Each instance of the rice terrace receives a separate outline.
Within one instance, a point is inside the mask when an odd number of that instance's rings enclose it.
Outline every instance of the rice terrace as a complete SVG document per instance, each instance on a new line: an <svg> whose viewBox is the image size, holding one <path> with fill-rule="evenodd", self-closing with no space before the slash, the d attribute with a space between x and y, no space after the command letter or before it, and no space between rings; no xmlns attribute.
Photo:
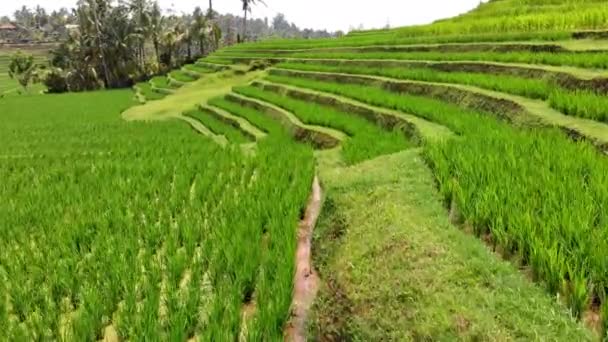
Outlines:
<svg viewBox="0 0 608 342"><path fill-rule="evenodd" d="M287 1L236 0L192 2L187 12L164 8L163 0L73 0L73 8L29 8L18 4L0 5L0 341L608 341L608 3L603 0L460 0L460 13L422 25L327 31L320 17L315 29L302 29L278 12L293 6ZM424 11L423 4L400 4L404 12ZM368 12L395 12L378 2ZM262 11L275 11L270 22L255 15Z"/></svg>

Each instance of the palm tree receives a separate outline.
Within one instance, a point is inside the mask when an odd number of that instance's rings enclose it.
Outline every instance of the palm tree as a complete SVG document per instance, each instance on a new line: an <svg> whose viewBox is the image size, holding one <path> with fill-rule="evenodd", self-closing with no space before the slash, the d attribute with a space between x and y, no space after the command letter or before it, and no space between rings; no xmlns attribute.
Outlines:
<svg viewBox="0 0 608 342"><path fill-rule="evenodd" d="M133 14L133 21L135 25L135 33L132 34L138 44L137 48L138 62L143 67L145 60L145 41L150 36L151 20L151 9L148 0L131 0L127 3L129 9Z"/></svg>
<svg viewBox="0 0 608 342"><path fill-rule="evenodd" d="M203 55L205 54L205 42L206 38L207 18L204 17L201 8L196 6L194 13L193 12L192 31L193 35L197 38L199 46L200 54Z"/></svg>
<svg viewBox="0 0 608 342"><path fill-rule="evenodd" d="M163 27L164 19L157 1L155 1L152 6L150 13L150 19L149 34L151 38L153 43L156 56L157 63L160 64L161 60L160 55L160 43L163 33Z"/></svg>
<svg viewBox="0 0 608 342"><path fill-rule="evenodd" d="M179 45L184 40L185 36L184 30L180 23L178 22L171 27L166 29L163 33L161 38L163 47L165 51L164 55L166 55L167 59L166 61L169 68L173 67L173 56Z"/></svg>
<svg viewBox="0 0 608 342"><path fill-rule="evenodd" d="M102 64L104 75L104 84L107 89L110 85L110 74L106 59L104 46L102 34L102 26L100 18L99 13L105 9L107 4L102 0L86 0L89 7L90 15L92 19L91 22L93 23L95 31L97 46L100 56ZM100 4L103 5L103 9L100 9Z"/></svg>
<svg viewBox="0 0 608 342"><path fill-rule="evenodd" d="M243 4L244 17L243 22L243 29L242 40L244 41L246 40L247 28L247 14L251 12L251 10L252 6L256 4L256 1L260 3L265 4L263 0L241 0Z"/></svg>

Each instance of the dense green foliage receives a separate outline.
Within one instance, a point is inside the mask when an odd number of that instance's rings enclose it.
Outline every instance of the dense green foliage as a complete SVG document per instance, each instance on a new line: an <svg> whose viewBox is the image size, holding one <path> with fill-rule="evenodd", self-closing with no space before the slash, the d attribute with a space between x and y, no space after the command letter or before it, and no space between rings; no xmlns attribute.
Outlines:
<svg viewBox="0 0 608 342"><path fill-rule="evenodd" d="M81 23L53 54L50 73L61 89L75 91L134 86L138 101L152 100L124 118L159 121L127 123L120 114L136 102L131 91L111 91L0 98L0 330L7 340L100 340L114 331L120 340L283 341L294 291L294 275L298 229L315 171L330 186L320 226L328 240L312 251L321 256L325 286L321 309L346 315L316 318L321 340L376 340L525 339L596 334L608 335L608 160L602 152L608 151L608 58L604 33L574 44L570 38L588 38L575 30L608 30L608 5L598 0L490 0L471 12L428 25L351 33L340 39L265 41L229 47L204 58L220 44L221 33L213 12L163 17L156 1L80 0L73 16ZM469 249L472 238L451 228L448 219L484 240L494 251L513 261L566 303L576 319L598 321L591 333L563 312L566 308L530 284L509 263L482 261L490 254L479 241ZM0 94L13 91L18 83L7 81L8 59L0 55ZM30 57L11 69L12 76L26 74L35 61ZM426 61L458 61L463 67L432 68ZM257 1L241 0L245 17ZM401 153L413 145L407 135L415 136L420 148ZM233 63L250 63L213 76ZM273 67L308 72L262 71ZM245 83L265 75L266 82ZM249 35L244 17L242 39ZM348 63L365 59L368 65ZM553 311L543 318L544 306ZM441 212L441 200L450 212Z"/></svg>
<svg viewBox="0 0 608 342"><path fill-rule="evenodd" d="M248 336L255 340L281 338L291 299L297 220L308 196L313 170L312 151L307 147L275 135L259 143L255 156L244 156L239 148L223 148L195 133L184 124L173 121L161 123L124 123L118 113L132 104L130 91L121 91L4 99L0 116L0 175L4 181L0 191L0 208L0 291L3 295L0 318L3 335L12 340L50 339L60 336L70 340L95 340L101 337L106 326L111 324L123 339L155 338L184 340L196 336L203 340L236 339L241 331L241 307L254 295L257 309L248 327Z"/></svg>

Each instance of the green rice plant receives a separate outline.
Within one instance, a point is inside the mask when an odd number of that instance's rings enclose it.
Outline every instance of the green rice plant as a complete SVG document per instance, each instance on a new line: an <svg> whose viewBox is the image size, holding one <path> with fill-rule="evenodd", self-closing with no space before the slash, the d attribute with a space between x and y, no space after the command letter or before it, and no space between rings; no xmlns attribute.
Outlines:
<svg viewBox="0 0 608 342"><path fill-rule="evenodd" d="M554 41L570 39L572 34L567 31L556 31L534 32L519 32L511 33L507 32L495 33L455 34L424 36L401 37L393 32L376 34L360 35L351 35L336 39L333 38L312 40L308 39L281 39L235 45L221 50L222 51L239 51L269 49L294 50L299 49L344 47L399 45L434 44L457 43L488 42L533 41Z"/></svg>
<svg viewBox="0 0 608 342"><path fill-rule="evenodd" d="M265 115L253 109L240 106L237 104L227 101L222 98L215 98L208 101L209 104L227 111L237 116L239 116L247 120L252 124L261 130L271 135L282 136L288 136L288 132L283 127L280 123Z"/></svg>
<svg viewBox="0 0 608 342"><path fill-rule="evenodd" d="M536 64L541 64L559 66L571 66L585 68L608 69L608 57L605 53L599 52L498 52L479 51L459 52L408 52L372 51L345 49L341 51L315 51L311 52L303 51L298 51L287 53L255 52L233 52L216 54L220 58L242 57L259 58L266 58L281 57L319 59L382 59L428 61L489 61L509 63Z"/></svg>
<svg viewBox="0 0 608 342"><path fill-rule="evenodd" d="M187 83L195 81L197 78L194 77L180 70L175 70L169 73L170 77L179 82Z"/></svg>
<svg viewBox="0 0 608 342"><path fill-rule="evenodd" d="M184 66L184 69L195 72L200 74L204 74L213 73L216 71L212 69L207 67L195 64L189 64Z"/></svg>
<svg viewBox="0 0 608 342"><path fill-rule="evenodd" d="M159 92L157 92L153 90L151 85L147 82L142 82L135 85L136 89L147 99L145 100L151 101L163 99L166 95Z"/></svg>
<svg viewBox="0 0 608 342"><path fill-rule="evenodd" d="M532 79L514 76L479 73L449 72L443 72L427 69L382 68L372 67L341 66L322 65L311 63L281 63L277 67L294 70L315 71L367 75L372 75L409 80L459 84L475 86L486 89L503 92L535 99L547 100L550 106L565 114L604 122L608 121L608 100L606 96L583 90L570 90L562 88L554 81L550 79Z"/></svg>
<svg viewBox="0 0 608 342"><path fill-rule="evenodd" d="M608 122L608 97L605 95L600 95L590 91L579 90L575 91L567 91L560 89L555 89L550 95L548 100L552 107L566 114L604 122Z"/></svg>
<svg viewBox="0 0 608 342"><path fill-rule="evenodd" d="M346 73L351 74L374 75L402 79L470 85L479 87L537 99L547 99L554 87L549 81L541 79L529 79L521 77L481 73L453 72L441 72L426 68L368 67L354 67L343 65L337 66L323 65L308 63L281 63L276 67L286 69L312 71Z"/></svg>
<svg viewBox="0 0 608 342"><path fill-rule="evenodd" d="M179 88L171 83L167 77L163 76L154 76L150 81L152 85L158 88L177 89L175 88Z"/></svg>
<svg viewBox="0 0 608 342"><path fill-rule="evenodd" d="M229 61L224 60L219 58L215 58L212 56L208 57L206 57L200 60L200 61L210 63L224 65L230 65L233 64Z"/></svg>
<svg viewBox="0 0 608 342"><path fill-rule="evenodd" d="M209 129L214 133L218 135L223 135L231 142L237 144L242 144L246 143L251 142L240 130L234 127L219 120L207 112L199 110L192 110L184 113L184 115L192 117L198 120Z"/></svg>
<svg viewBox="0 0 608 342"><path fill-rule="evenodd" d="M237 93L276 105L293 113L305 124L325 126L340 130L349 135L349 139L343 143L342 152L345 162L350 165L382 155L396 152L408 148L410 144L403 132L397 129L391 132L387 132L380 127L362 118L324 106L291 98L272 92L249 86L233 89Z"/></svg>
<svg viewBox="0 0 608 342"><path fill-rule="evenodd" d="M354 31L339 39L297 40L273 40L239 45L228 49L232 50L263 49L290 49L316 47L356 46L437 43L497 41L529 41L570 39L572 30L607 29L608 7L603 1L574 1L546 2L534 0L534 2L523 2L519 0L507 0L505 1L491 1L480 5L474 10L453 18L437 21L431 24L369 31Z"/></svg>
<svg viewBox="0 0 608 342"><path fill-rule="evenodd" d="M212 340L238 337L241 326L241 309L254 292L256 312L248 335L266 340L283 339L282 327L289 315L294 267L297 222L308 198L314 168L312 150L308 146L295 143L287 135L271 135L259 143L255 154L245 154L235 145L223 148L191 130L186 124L176 120L152 123L123 121L119 114L134 103L130 91L103 91L89 93L6 98L2 105L0 135L0 197L12 199L0 202L0 288L4 297L0 309L0 324L7 339L45 339L92 340L101 338L107 326L112 326L121 339L188 339L194 337Z"/></svg>

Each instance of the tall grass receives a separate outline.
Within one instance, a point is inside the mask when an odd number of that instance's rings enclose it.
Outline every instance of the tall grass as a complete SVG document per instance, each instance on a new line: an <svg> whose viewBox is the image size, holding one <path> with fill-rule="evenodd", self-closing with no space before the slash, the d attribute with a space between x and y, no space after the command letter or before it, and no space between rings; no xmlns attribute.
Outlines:
<svg viewBox="0 0 608 342"><path fill-rule="evenodd" d="M208 113L200 110L192 110L184 113L184 115L192 117L200 121L200 122L214 133L218 135L223 135L231 142L237 144L242 144L246 143L251 142L240 130L219 120L215 117Z"/></svg>
<svg viewBox="0 0 608 342"><path fill-rule="evenodd" d="M195 336L203 340L237 340L241 329L241 309L250 298L255 298L256 310L248 330L248 338L255 340L282 340L282 327L288 317L293 278L297 223L308 196L313 174L313 158L311 149L282 136L270 136L259 143L255 155L245 155L236 147L223 148L197 134L185 124L177 121L150 123L125 123L119 113L133 104L130 91L81 93L5 99L0 117L0 176L3 181L0 189L0 243L0 325L7 340L28 340L39 339L96 340L101 338L106 326L113 325L121 339L141 339L186 340Z"/></svg>

